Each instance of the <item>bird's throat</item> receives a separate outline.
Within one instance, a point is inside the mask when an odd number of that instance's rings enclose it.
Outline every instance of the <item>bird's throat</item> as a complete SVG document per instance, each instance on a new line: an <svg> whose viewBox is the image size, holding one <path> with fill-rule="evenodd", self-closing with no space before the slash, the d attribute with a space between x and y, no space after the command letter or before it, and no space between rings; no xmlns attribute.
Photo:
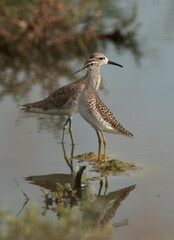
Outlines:
<svg viewBox="0 0 174 240"><path fill-rule="evenodd" d="M98 90L101 80L100 70L99 69L94 71L89 71L87 74L87 80L85 88L92 88L96 90Z"/></svg>

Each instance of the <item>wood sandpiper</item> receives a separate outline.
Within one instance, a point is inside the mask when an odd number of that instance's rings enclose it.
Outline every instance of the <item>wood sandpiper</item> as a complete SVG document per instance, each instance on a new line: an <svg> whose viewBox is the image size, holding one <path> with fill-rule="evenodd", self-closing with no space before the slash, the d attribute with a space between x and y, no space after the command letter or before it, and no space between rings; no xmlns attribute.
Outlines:
<svg viewBox="0 0 174 240"><path fill-rule="evenodd" d="M63 127L62 142L64 142L64 135L68 124L69 122L69 131L72 143L73 145L74 143L73 137L72 133L71 122L73 116L78 112L77 105L77 99L80 93L84 87L86 82L87 77L87 73L85 76L80 79L75 81L72 83L66 85L56 90L43 100L23 105L23 110L27 112L39 113L44 114L61 115L65 115L68 117ZM91 54L90 58L94 58L97 60L95 61L100 61L105 57L103 54L99 53L95 53Z"/></svg>
<svg viewBox="0 0 174 240"><path fill-rule="evenodd" d="M100 61L97 61L96 58L92 58L88 59L83 67L74 73L76 73L85 70L87 70L86 82L85 86L79 95L77 105L78 110L80 114L95 130L97 134L99 146L98 151L98 161L101 162L101 139L99 133L100 132L102 136L103 140L104 148L104 162L107 163L106 139L103 133L104 132L115 134L121 134L131 138L133 138L133 134L126 130L116 119L112 112L108 108L102 101L98 95L98 88L101 81L100 70L100 66L106 64L111 64L116 65L120 67L124 67L121 65L116 63L109 60L104 56L100 58Z"/></svg>

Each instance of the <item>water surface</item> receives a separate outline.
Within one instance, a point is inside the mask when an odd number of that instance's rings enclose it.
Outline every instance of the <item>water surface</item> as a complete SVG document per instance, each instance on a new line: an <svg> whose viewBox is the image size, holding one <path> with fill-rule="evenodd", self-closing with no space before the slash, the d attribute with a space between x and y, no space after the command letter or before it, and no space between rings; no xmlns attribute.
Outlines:
<svg viewBox="0 0 174 240"><path fill-rule="evenodd" d="M172 0L162 1L146 1L138 0L138 20L141 24L138 35L144 53L139 65L129 51L117 52L114 46L110 43L103 53L110 59L124 65L123 69L107 66L102 67L102 74L104 89L99 92L100 96L126 128L134 133L135 139L130 139L120 136L106 134L108 145L108 151L112 157L123 161L134 162L143 169L128 175L112 176L108 177L108 193L136 184L136 187L121 204L111 222L119 222L128 218L128 224L122 227L116 228L114 235L119 239L173 239L174 233L173 227L174 217L174 190L173 186L174 178L174 151L173 147L174 137L173 131L174 111L173 105L174 99L173 91L174 87L173 77L174 73L173 63L174 41L174 33L173 29L174 19L173 14L174 4ZM28 114L20 111L21 105L27 102L39 100L49 94L42 85L37 84L37 76L34 80L34 84L30 80L32 72L27 75L21 69L15 77L19 82L24 82L24 88L13 88L12 69L8 68L0 75L2 82L7 83L11 81L7 89L1 84L2 91L0 105L1 112L0 131L0 159L1 163L0 174L0 197L1 207L6 207L16 215L24 203L24 197L14 181L16 178L31 199L42 205L43 199L40 188L27 182L24 178L33 175L43 175L57 173L70 174L71 171L64 158L64 152L60 143L64 118ZM73 119L74 138L76 143L74 151L75 155L90 151L97 152L97 139L95 131L77 114ZM71 155L71 146L70 137L66 133L65 140L65 148L69 159ZM63 85L67 82L64 77L54 87ZM98 175L88 169L87 174L89 178ZM92 182L97 191L100 185L100 180ZM80 163L73 161L74 169ZM75 63L74 68L82 67ZM125 3L125 8L129 6Z"/></svg>

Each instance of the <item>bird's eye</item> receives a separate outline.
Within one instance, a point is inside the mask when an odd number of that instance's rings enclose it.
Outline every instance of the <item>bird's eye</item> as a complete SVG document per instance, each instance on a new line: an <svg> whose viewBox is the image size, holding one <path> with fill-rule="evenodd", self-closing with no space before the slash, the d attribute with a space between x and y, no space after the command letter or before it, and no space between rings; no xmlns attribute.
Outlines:
<svg viewBox="0 0 174 240"><path fill-rule="evenodd" d="M101 57L98 59L102 60L105 58Z"/></svg>
<svg viewBox="0 0 174 240"><path fill-rule="evenodd" d="M89 64L92 66L93 64L94 63Z"/></svg>

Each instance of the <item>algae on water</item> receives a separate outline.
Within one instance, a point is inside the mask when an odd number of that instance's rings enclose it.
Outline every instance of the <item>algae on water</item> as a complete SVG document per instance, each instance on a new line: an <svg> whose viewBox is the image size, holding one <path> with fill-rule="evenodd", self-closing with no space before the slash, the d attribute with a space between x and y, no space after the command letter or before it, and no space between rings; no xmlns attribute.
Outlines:
<svg viewBox="0 0 174 240"><path fill-rule="evenodd" d="M103 175L118 175L127 171L132 170L136 170L137 168L134 163L131 163L118 160L114 159L107 161L107 163L103 163L101 164L99 163L94 165L93 169L97 172L99 172Z"/></svg>
<svg viewBox="0 0 174 240"><path fill-rule="evenodd" d="M134 163L126 162L115 159L109 160L105 163L103 162L101 163L97 162L98 158L98 154L93 152L86 152L88 153L81 154L74 157L76 159L80 161L89 161L89 165L93 165L93 170L97 172L101 173L101 175L118 175L127 171L132 170L137 170L137 168L135 164ZM102 154L102 159L104 159L104 154Z"/></svg>

